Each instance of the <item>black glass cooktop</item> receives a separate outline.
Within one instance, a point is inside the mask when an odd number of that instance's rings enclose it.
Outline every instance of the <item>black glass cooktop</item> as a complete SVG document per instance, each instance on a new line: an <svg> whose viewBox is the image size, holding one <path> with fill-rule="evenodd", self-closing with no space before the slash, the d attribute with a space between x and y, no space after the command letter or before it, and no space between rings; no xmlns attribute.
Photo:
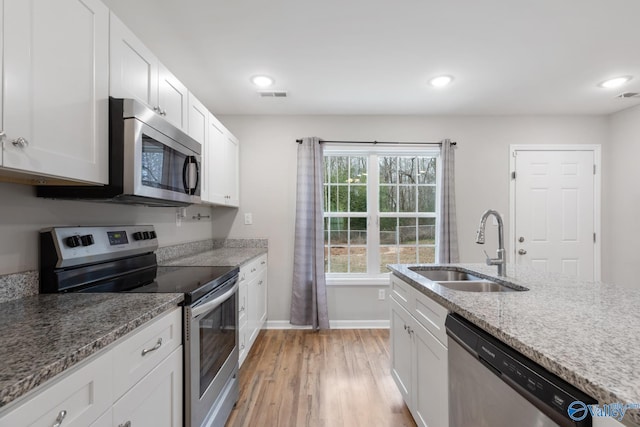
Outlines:
<svg viewBox="0 0 640 427"><path fill-rule="evenodd" d="M185 295L185 304L190 304L223 284L238 274L240 268L232 266L183 266L161 267L152 266L118 275L78 290L78 292L92 293L103 292L159 293L181 293Z"/></svg>

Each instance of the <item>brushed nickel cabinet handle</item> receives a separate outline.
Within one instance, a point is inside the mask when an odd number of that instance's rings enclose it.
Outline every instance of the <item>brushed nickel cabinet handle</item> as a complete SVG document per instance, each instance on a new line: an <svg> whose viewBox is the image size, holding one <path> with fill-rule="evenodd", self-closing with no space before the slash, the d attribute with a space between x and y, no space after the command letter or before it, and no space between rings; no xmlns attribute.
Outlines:
<svg viewBox="0 0 640 427"><path fill-rule="evenodd" d="M63 411L60 411L56 419L54 425L53 423L52 427L61 427L63 421L67 414L67 411L65 410L61 410Z"/></svg>
<svg viewBox="0 0 640 427"><path fill-rule="evenodd" d="M119 424L119 426L117 427L131 427L131 421L128 421L123 424Z"/></svg>
<svg viewBox="0 0 640 427"><path fill-rule="evenodd" d="M19 137L14 140L11 141L12 144L17 147L24 148L27 146L28 146L28 141L23 137Z"/></svg>
<svg viewBox="0 0 640 427"><path fill-rule="evenodd" d="M158 340L155 346L150 349L143 349L141 353L142 356L144 356L149 353L159 349L161 347L162 343L162 338L158 338Z"/></svg>

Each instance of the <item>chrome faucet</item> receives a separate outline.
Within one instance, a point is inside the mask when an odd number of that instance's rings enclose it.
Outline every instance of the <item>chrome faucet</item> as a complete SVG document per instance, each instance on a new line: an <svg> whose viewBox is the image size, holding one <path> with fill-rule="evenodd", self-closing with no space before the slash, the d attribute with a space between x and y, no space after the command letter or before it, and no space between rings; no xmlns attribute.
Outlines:
<svg viewBox="0 0 640 427"><path fill-rule="evenodd" d="M498 241L497 258L492 258L484 251L487 256L486 261L487 265L497 265L497 274L500 276L505 276L506 258L505 256L504 241L503 220L499 212L489 209L483 213L476 236L476 243L481 244L485 244L485 232L486 222L489 216L493 215L496 219L498 223Z"/></svg>

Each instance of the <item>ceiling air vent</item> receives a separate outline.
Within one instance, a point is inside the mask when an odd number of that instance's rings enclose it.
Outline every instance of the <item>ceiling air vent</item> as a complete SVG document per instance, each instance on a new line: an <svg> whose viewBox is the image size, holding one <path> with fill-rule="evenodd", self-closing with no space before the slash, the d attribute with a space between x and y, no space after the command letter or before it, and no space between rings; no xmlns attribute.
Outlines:
<svg viewBox="0 0 640 427"><path fill-rule="evenodd" d="M640 97L640 93L632 92L625 92L620 94L616 97L621 98L635 98Z"/></svg>
<svg viewBox="0 0 640 427"><path fill-rule="evenodd" d="M260 98L261 97L284 98L288 96L286 91L259 91Z"/></svg>

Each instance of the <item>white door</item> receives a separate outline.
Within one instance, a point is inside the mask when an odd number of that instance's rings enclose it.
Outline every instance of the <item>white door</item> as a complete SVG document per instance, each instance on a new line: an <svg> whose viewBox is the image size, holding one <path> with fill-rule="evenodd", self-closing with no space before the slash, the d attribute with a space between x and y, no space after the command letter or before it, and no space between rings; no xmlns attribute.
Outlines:
<svg viewBox="0 0 640 427"><path fill-rule="evenodd" d="M201 144L201 181L200 185L201 191L201 202L209 202L209 187L210 171L208 141L207 137L209 112L204 106L193 94L189 93L188 100L188 134Z"/></svg>
<svg viewBox="0 0 640 427"><path fill-rule="evenodd" d="M81 181L108 183L108 159L109 9L98 0L62 0L53 2L46 0L5 0L4 5L4 130L6 137L4 148L4 167Z"/></svg>
<svg viewBox="0 0 640 427"><path fill-rule="evenodd" d="M183 131L188 132L187 114L188 106L188 90L168 69L159 63L158 74L158 102L160 110L160 114L168 121Z"/></svg>
<svg viewBox="0 0 640 427"><path fill-rule="evenodd" d="M590 281L596 279L598 271L595 240L596 236L596 202L595 154L594 150L530 150L514 150L515 190L513 194L514 214L514 234L515 262L519 264L532 265L548 272L556 272Z"/></svg>

